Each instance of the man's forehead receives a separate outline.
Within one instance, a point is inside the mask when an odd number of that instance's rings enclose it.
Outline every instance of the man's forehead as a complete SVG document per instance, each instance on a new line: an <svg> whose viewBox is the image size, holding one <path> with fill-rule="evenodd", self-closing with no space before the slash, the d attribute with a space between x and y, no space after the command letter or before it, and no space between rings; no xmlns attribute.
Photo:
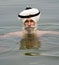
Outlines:
<svg viewBox="0 0 59 65"><path fill-rule="evenodd" d="M28 21L36 23L35 22L33 19L29 18L28 17L25 21L25 22Z"/></svg>
<svg viewBox="0 0 59 65"><path fill-rule="evenodd" d="M26 18L26 20L33 20L30 18Z"/></svg>

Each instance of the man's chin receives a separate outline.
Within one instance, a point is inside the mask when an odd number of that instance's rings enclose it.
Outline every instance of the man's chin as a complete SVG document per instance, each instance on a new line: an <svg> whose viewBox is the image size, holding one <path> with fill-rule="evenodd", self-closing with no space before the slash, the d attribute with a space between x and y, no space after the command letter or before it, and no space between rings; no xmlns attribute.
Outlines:
<svg viewBox="0 0 59 65"><path fill-rule="evenodd" d="M26 30L28 34L32 34L35 30L35 28L33 27L26 27L25 30Z"/></svg>

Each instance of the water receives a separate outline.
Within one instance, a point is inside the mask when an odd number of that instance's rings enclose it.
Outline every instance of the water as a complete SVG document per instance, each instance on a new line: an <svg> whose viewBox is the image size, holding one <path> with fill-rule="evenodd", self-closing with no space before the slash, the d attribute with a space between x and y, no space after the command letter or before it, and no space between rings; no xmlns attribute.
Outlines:
<svg viewBox="0 0 59 65"><path fill-rule="evenodd" d="M43 30L48 30L59 31L59 0L14 0L16 1L12 0L7 0L3 1L5 0L0 0L0 34L4 34L10 32L22 30L20 29L22 28L21 25L22 27L21 23L17 18L18 12L22 11L26 6L31 5L32 7L36 7L36 8L40 9L41 13L41 18L39 22L38 23L38 29ZM4 38L0 38L0 65L40 65L38 64L43 65L59 65L59 35L46 35L48 34L45 35L39 38L41 39L39 39L41 42L41 47L38 51L40 55L38 56L25 56L23 51L19 50L19 45L16 43L22 38L14 36Z"/></svg>

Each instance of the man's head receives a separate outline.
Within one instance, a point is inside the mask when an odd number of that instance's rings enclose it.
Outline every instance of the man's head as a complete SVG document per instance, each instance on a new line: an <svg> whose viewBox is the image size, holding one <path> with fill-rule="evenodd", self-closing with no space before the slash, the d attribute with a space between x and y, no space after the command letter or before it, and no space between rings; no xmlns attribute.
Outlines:
<svg viewBox="0 0 59 65"><path fill-rule="evenodd" d="M35 8L28 7L20 13L18 14L18 18L23 22L24 26L24 28L28 31L33 31L37 26L37 22L39 21L40 15L40 11L39 10Z"/></svg>
<svg viewBox="0 0 59 65"><path fill-rule="evenodd" d="M34 31L35 29L35 20L34 22L31 18L27 18L24 23L24 28L27 32L28 30L28 33Z"/></svg>

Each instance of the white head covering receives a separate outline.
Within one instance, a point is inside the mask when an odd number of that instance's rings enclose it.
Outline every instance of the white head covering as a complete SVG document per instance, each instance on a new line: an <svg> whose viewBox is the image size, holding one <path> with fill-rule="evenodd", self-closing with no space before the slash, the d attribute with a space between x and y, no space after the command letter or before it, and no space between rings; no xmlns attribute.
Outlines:
<svg viewBox="0 0 59 65"><path fill-rule="evenodd" d="M23 22L24 23L27 18L30 18L36 22L39 21L40 15L40 11L39 10L35 8L27 7L27 8L18 14L18 19L22 20Z"/></svg>

